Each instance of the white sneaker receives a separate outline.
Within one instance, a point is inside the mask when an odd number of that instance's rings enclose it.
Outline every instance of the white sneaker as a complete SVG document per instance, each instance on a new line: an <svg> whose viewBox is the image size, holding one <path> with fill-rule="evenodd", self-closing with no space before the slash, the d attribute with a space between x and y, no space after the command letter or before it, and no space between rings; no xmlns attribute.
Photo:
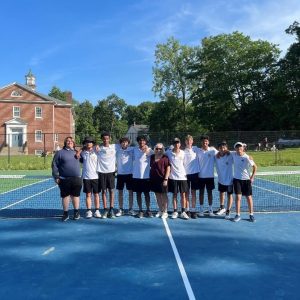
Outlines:
<svg viewBox="0 0 300 300"><path fill-rule="evenodd" d="M226 211L226 209L224 208L219 208L217 212L214 214L219 215L223 215Z"/></svg>
<svg viewBox="0 0 300 300"><path fill-rule="evenodd" d="M163 212L161 218L163 219L167 219L168 217L168 213L167 212Z"/></svg>
<svg viewBox="0 0 300 300"><path fill-rule="evenodd" d="M90 217L91 219L93 215L91 210L87 210L89 211L86 211L85 217L89 219Z"/></svg>
<svg viewBox="0 0 300 300"><path fill-rule="evenodd" d="M209 216L212 217L214 216L214 213L212 209L210 209L209 212Z"/></svg>
<svg viewBox="0 0 300 300"><path fill-rule="evenodd" d="M174 211L171 216L172 219L174 219L178 218L178 212L176 211Z"/></svg>
<svg viewBox="0 0 300 300"><path fill-rule="evenodd" d="M185 211L181 213L181 218L187 220L189 219L189 217Z"/></svg>
<svg viewBox="0 0 300 300"><path fill-rule="evenodd" d="M128 212L128 215L133 216L137 215L136 214L136 212L132 209L131 208Z"/></svg>
<svg viewBox="0 0 300 300"><path fill-rule="evenodd" d="M94 217L97 218L101 218L101 214L99 210L96 210L94 213Z"/></svg>
<svg viewBox="0 0 300 300"><path fill-rule="evenodd" d="M160 211L156 213L155 217L158 218L162 217L162 212Z"/></svg>
<svg viewBox="0 0 300 300"><path fill-rule="evenodd" d="M120 217L120 216L124 215L124 213L122 209L119 209L117 213L115 215L116 217Z"/></svg>
<svg viewBox="0 0 300 300"><path fill-rule="evenodd" d="M230 218L230 212L226 212L225 217L225 219L229 220Z"/></svg>
<svg viewBox="0 0 300 300"><path fill-rule="evenodd" d="M204 210L202 209L201 208L198 214L199 217L204 217Z"/></svg>
<svg viewBox="0 0 300 300"><path fill-rule="evenodd" d="M233 220L233 222L239 222L241 218L240 215L236 215Z"/></svg>

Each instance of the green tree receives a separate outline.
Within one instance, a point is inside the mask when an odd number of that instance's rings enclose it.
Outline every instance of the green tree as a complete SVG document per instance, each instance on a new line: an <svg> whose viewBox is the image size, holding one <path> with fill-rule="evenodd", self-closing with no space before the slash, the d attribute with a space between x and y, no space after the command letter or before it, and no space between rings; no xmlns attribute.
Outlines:
<svg viewBox="0 0 300 300"><path fill-rule="evenodd" d="M149 125L151 115L155 104L154 103L149 101L145 101L136 106L130 105L126 106L123 117L127 122L127 125L130 126L135 123L138 124Z"/></svg>
<svg viewBox="0 0 300 300"><path fill-rule="evenodd" d="M61 91L58 87L55 86L54 85L48 95L51 97L55 98L62 101L66 101L66 96L65 92Z"/></svg>
<svg viewBox="0 0 300 300"><path fill-rule="evenodd" d="M173 38L169 38L165 44L159 44L156 46L155 57L155 65L153 68L154 80L153 91L160 96L163 101L166 97L171 96L177 99L178 103L182 108L177 122L181 123L180 127L186 131L188 122L187 112L191 94L193 90L193 82L187 78L188 70L189 65L194 62L196 52L195 48L187 46L181 45L178 41Z"/></svg>

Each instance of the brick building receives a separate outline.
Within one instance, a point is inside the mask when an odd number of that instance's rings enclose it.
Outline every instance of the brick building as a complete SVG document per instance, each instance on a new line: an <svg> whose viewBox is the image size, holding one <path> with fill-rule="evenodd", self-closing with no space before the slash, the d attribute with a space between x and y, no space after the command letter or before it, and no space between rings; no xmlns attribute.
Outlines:
<svg viewBox="0 0 300 300"><path fill-rule="evenodd" d="M25 76L27 84L12 83L0 88L0 154L4 155L8 148L12 152L34 154L38 155L44 152L52 152L56 149L57 145L62 146L66 134L73 135L75 131L74 116L74 112L72 106L72 95L69 91L66 94L67 101L62 101L36 91L35 78L31 71Z"/></svg>

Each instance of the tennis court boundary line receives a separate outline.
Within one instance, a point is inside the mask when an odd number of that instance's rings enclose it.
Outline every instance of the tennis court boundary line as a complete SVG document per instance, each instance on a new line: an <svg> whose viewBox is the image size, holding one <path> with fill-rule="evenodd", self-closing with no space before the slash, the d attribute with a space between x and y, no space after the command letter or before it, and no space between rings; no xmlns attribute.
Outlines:
<svg viewBox="0 0 300 300"><path fill-rule="evenodd" d="M34 197L44 193L52 189L57 187L58 186L53 186L43 191L30 196L18 201L4 207L0 208L0 211L11 207L18 204L23 202Z"/></svg>
<svg viewBox="0 0 300 300"><path fill-rule="evenodd" d="M282 196L290 198L296 200L300 201L300 198L295 197L285 194L278 192L268 189L255 185L252 186L255 186L257 188L273 193L278 194Z"/></svg>
<svg viewBox="0 0 300 300"><path fill-rule="evenodd" d="M176 246L167 222L166 219L162 219L165 227L166 232L168 237L174 254L180 273L183 280L186 291L190 300L194 300L196 299L195 297L188 278L183 264Z"/></svg>

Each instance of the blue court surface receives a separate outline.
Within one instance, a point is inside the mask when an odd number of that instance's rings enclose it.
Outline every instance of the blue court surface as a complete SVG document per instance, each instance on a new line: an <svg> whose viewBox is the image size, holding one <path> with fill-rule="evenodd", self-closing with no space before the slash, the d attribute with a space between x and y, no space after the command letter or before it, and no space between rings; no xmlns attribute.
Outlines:
<svg viewBox="0 0 300 300"><path fill-rule="evenodd" d="M300 299L299 289L300 275L300 213L288 213L256 214L257 223L248 223L246 212L239 223L235 223L220 217L206 217L195 220L182 220L142 219L126 216L114 219L96 219L62 222L57 218L16 219L6 218L0 219L0 299L153 299Z"/></svg>

